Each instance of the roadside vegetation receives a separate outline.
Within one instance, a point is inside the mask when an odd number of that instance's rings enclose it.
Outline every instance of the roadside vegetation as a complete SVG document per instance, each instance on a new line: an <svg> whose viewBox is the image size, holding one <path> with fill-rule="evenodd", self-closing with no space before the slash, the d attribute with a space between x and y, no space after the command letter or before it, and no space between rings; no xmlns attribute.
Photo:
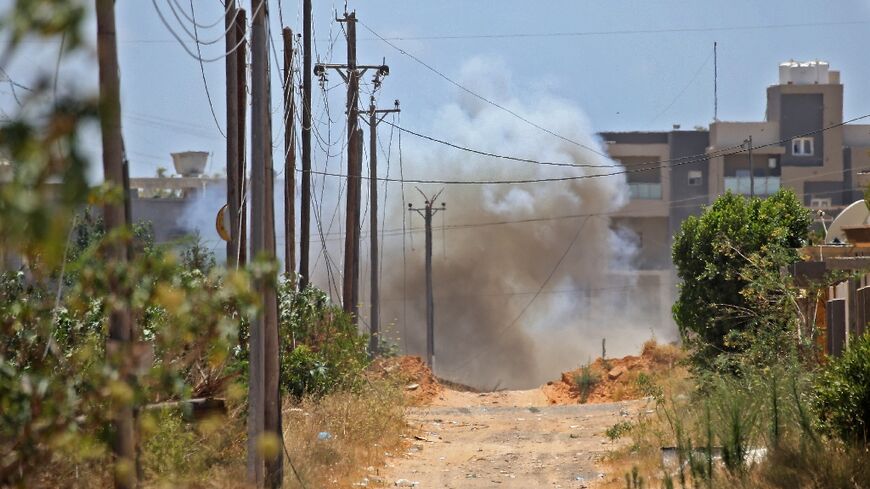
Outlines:
<svg viewBox="0 0 870 489"><path fill-rule="evenodd" d="M0 122L0 157L4 181L0 189L0 487L108 487L136 472L142 487L244 487L246 476L247 323L261 308L253 284L262 278L277 276L275 263L260 260L243 269L229 270L217 264L213 254L196 240L158 247L147 222L108 233L95 208L123 202L123 190L109 185L90 187L86 177L94 166L83 149L83 133L99 126L98 107L93 95L52 91L51 78L47 75L16 95L19 109ZM261 439L260 451L285 454L284 487L344 487L364 476L366 466L379 467L386 452L395 449L404 430L402 381L380 372L372 374L365 348L368 339L358 333L347 315L313 287L297 292L293 276L280 279L283 416L284 441ZM62 0L49 2L23 0L3 9L0 27L7 35L1 56L8 61L22 44L36 39L57 41L66 56L90 53L81 41L88 8L82 2ZM114 412L132 407L138 436L135 462L112 459ZM133 319L132 348L124 351L108 338L109 316L128 309ZM105 259L107 248L119 245L130 251L131 261L123 263Z"/></svg>
<svg viewBox="0 0 870 489"><path fill-rule="evenodd" d="M626 446L613 454L610 463L615 473L606 487L719 488L830 488L857 489L870 487L870 410L870 335L852 338L850 347L841 358L826 358L818 345L823 332L815 322L817 306L825 285L844 279L833 275L817 285L798 287L779 269L800 259L796 250L808 241L809 214L791 191L783 190L765 199L750 199L726 193L699 216L686 220L674 242L673 255L682 283L674 312L688 355L686 362L692 376L684 383L663 383L651 389L654 408L636 419L614 425L607 433L610 438L627 440Z"/></svg>

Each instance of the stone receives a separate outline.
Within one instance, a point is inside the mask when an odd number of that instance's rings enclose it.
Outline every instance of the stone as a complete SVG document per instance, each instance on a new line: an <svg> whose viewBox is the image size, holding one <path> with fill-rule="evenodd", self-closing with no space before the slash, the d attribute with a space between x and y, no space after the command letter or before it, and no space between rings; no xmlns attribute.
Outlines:
<svg viewBox="0 0 870 489"><path fill-rule="evenodd" d="M611 369L608 373L608 378L611 380L616 380L628 371L624 366L618 366Z"/></svg>

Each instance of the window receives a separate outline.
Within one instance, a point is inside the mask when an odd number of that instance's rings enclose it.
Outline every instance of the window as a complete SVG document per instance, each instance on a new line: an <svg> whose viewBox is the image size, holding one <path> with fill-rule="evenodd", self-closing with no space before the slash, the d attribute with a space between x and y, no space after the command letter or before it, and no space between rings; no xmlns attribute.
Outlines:
<svg viewBox="0 0 870 489"><path fill-rule="evenodd" d="M792 140L792 154L796 156L812 156L814 153L814 139L809 137L805 137L803 138L796 138Z"/></svg>
<svg viewBox="0 0 870 489"><path fill-rule="evenodd" d="M812 198L810 204L810 208L815 209L830 209L832 205L832 202L831 198Z"/></svg>
<svg viewBox="0 0 870 489"><path fill-rule="evenodd" d="M777 160L775 157L772 157L768 158L768 168L771 169L776 169L777 167Z"/></svg>
<svg viewBox="0 0 870 489"><path fill-rule="evenodd" d="M688 171L688 185L693 186L700 186L702 183L703 175L702 171Z"/></svg>

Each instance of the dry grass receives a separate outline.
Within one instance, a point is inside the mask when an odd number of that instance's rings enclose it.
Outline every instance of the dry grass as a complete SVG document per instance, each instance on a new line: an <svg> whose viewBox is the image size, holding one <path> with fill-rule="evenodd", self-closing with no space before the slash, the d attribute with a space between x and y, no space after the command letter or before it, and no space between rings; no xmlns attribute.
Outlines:
<svg viewBox="0 0 870 489"><path fill-rule="evenodd" d="M405 401L401 386L391 379L368 382L365 388L355 392L336 392L320 398L305 399L300 402L285 401L283 412L284 439L286 448L284 466L284 487L314 489L326 487L347 487L367 476L375 475L383 465L386 453L398 450L407 425L404 420ZM168 410L152 413L139 419L142 438L140 458L141 487L159 489L170 488L234 489L246 487L246 416L244 404L236 404L227 415L209 418L194 423L186 420L179 410ZM69 453L58 454L58 461L48 468L38 487L111 488L112 479L110 458L104 453L86 460ZM330 434L322 439L321 432Z"/></svg>
<svg viewBox="0 0 870 489"><path fill-rule="evenodd" d="M284 425L287 449L298 474L298 478L288 469L284 488L298 488L305 487L309 489L327 487L346 487L368 475L368 467L372 467L371 475L375 475L382 466L386 453L395 451L400 445L405 428L402 391L390 382L373 383L362 393L336 393L319 400L307 399L297 406L289 405L285 408ZM322 433L329 433L324 440Z"/></svg>

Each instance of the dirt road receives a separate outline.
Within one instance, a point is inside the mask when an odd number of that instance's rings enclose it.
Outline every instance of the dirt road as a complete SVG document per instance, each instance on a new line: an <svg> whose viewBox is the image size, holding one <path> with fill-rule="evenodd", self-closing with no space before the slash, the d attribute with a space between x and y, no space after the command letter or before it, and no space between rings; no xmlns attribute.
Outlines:
<svg viewBox="0 0 870 489"><path fill-rule="evenodd" d="M368 486L471 489L478 488L592 488L601 480L612 475L602 473L600 458L615 446L603 435L606 429L616 423L634 417L638 411L647 409L645 401L631 401L618 403L551 406L540 389L524 391L509 391L481 394L446 390L432 406L411 409L409 420L415 435L405 453L393 455L379 474L371 474Z"/></svg>

